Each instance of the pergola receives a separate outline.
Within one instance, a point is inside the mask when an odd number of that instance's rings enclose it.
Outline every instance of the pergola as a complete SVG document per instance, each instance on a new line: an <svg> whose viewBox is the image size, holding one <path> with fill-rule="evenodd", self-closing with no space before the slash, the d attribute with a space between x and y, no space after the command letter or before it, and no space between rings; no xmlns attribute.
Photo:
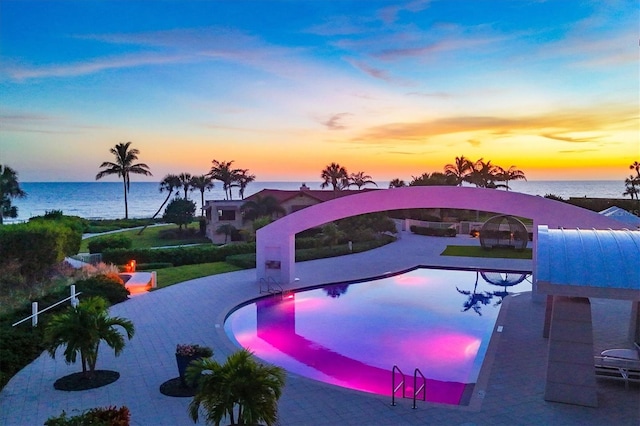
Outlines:
<svg viewBox="0 0 640 426"><path fill-rule="evenodd" d="M590 303L589 298L601 298L631 300L633 305L629 328L630 340L638 341L640 337L640 313L638 308L640 299L640 232L625 230L550 229L546 226L538 226L538 235L535 278L539 292L547 294L547 314L545 320L545 337L549 338L545 400L597 407L597 397L594 366L593 338Z"/></svg>

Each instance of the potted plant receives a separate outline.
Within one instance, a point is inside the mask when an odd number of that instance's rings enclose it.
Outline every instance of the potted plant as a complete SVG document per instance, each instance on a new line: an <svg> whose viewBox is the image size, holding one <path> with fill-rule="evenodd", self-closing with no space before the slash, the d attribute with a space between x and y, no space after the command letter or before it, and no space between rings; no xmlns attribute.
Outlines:
<svg viewBox="0 0 640 426"><path fill-rule="evenodd" d="M188 365L193 361L203 358L210 358L213 354L213 350L208 347L195 344L177 344L175 355L180 379L182 386L187 387L187 383L185 380L185 372Z"/></svg>
<svg viewBox="0 0 640 426"><path fill-rule="evenodd" d="M187 370L187 382L197 384L195 394L188 410L192 420L197 423L201 410L205 413L205 423L218 426L225 419L233 425L247 425L264 424L271 426L277 422L278 401L281 395L285 380L285 372L281 367L265 365L255 360L249 351L242 349L230 355L224 364L220 364L212 359L201 359L191 364Z"/></svg>

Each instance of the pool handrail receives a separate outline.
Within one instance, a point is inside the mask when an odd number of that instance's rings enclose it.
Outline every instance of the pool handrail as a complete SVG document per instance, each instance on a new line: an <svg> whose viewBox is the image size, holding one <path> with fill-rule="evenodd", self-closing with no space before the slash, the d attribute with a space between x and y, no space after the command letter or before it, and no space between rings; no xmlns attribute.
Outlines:
<svg viewBox="0 0 640 426"><path fill-rule="evenodd" d="M402 387L402 398L405 398L405 389L406 387L405 382L406 382L404 373L401 371L397 365L394 365L392 371L392 401L391 405L396 407L395 396L396 392ZM396 371L402 376L402 379L398 385L398 386L395 385L395 381Z"/></svg>
<svg viewBox="0 0 640 426"><path fill-rule="evenodd" d="M413 403L412 408L416 410L416 403L417 395L421 392L423 393L422 400L426 402L426 379L418 367L414 370L413 381ZM417 386L417 380L419 374L422 382L419 388Z"/></svg>

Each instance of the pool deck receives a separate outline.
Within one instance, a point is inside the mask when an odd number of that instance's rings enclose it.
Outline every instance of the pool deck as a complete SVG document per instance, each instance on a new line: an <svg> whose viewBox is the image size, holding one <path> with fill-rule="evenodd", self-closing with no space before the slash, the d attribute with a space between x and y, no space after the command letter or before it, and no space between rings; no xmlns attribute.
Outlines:
<svg viewBox="0 0 640 426"><path fill-rule="evenodd" d="M223 329L223 322L227 313L236 306L259 295L254 270L246 270L193 280L139 296L111 308L111 315L128 318L135 324L136 334L117 359L107 347L102 347L98 361L98 369L115 370L121 374L120 379L106 387L80 392L54 391L53 382L60 377L79 371L79 365L66 365L60 353L54 361L45 353L17 374L0 393L0 425L41 425L49 416L58 416L64 409L70 416L88 408L125 405L131 410L131 425L193 425L186 411L191 398L173 398L162 395L158 390L162 383L178 375L174 354L177 343L200 343L214 348L214 358L220 361L238 348L228 339ZM390 398L340 388L289 374L279 406L280 425L507 425L547 424L560 425L640 425L640 387L631 385L628 391L621 382L598 380L599 408L589 408L543 401L547 344L542 335L544 303L532 302L529 293L506 299L499 320L505 330L494 335L481 375L485 383L476 386L474 402L468 408L419 402L417 409L411 409L411 399L401 399L395 407L390 406ZM477 240L464 236L453 238L423 237L403 232L399 241L372 251L342 257L305 262L296 264L298 281L289 289L374 276L419 265L530 270L532 261L449 257L439 255L447 244L478 244ZM594 299L592 304L595 350L630 347L627 336L631 302Z"/></svg>

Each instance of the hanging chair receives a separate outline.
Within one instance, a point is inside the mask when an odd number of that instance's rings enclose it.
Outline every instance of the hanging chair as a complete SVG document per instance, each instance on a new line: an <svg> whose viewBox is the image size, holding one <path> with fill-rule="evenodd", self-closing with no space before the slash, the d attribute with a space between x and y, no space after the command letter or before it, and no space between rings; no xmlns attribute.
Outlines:
<svg viewBox="0 0 640 426"><path fill-rule="evenodd" d="M480 235L479 235L481 247L485 249L498 248L512 248L518 250L523 250L527 245L529 238L527 230L525 226L521 221L514 217L509 215L500 215L490 218L485 222L480 230Z"/></svg>

